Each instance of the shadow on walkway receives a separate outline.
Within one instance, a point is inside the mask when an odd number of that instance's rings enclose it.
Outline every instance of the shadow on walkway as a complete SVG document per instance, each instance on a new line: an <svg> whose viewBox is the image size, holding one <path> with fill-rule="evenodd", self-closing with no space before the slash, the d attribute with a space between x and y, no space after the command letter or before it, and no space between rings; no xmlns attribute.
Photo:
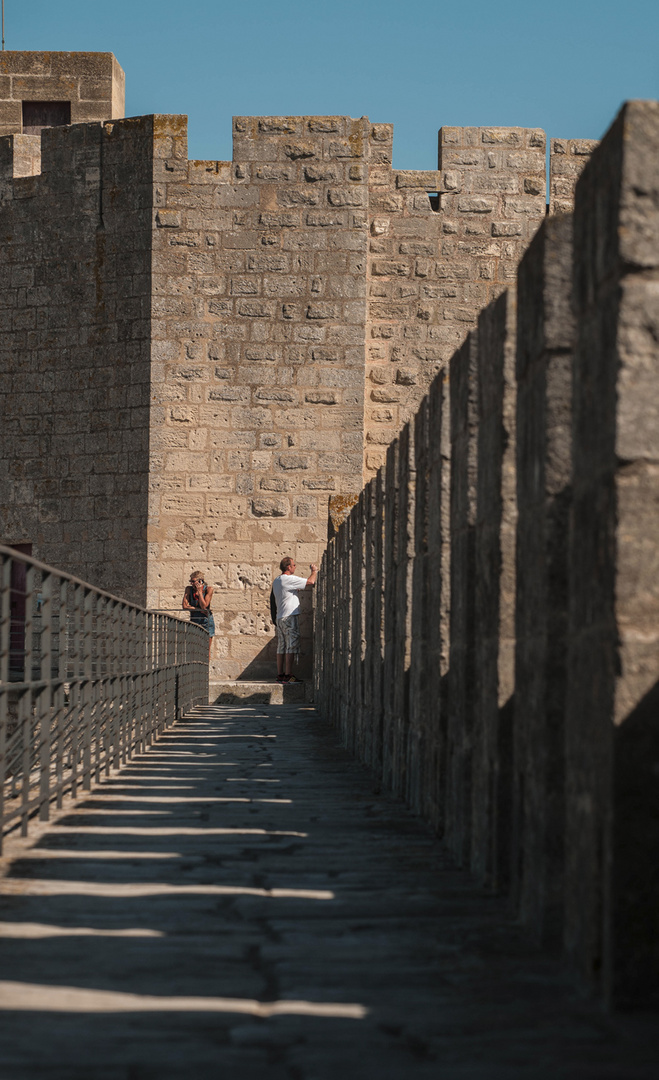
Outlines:
<svg viewBox="0 0 659 1080"><path fill-rule="evenodd" d="M575 994L562 968L532 950L501 901L478 892L423 826L399 802L374 797L371 778L337 746L335 733L318 720L312 707L287 705L202 708L31 841L16 842L4 863L0 905L0 943L4 983L0 983L1 1080L173 1080L179 1078L322 1080L342 1076L350 1080L513 1080L517 1077L647 1080L656 1076L652 1018L606 1018Z"/></svg>

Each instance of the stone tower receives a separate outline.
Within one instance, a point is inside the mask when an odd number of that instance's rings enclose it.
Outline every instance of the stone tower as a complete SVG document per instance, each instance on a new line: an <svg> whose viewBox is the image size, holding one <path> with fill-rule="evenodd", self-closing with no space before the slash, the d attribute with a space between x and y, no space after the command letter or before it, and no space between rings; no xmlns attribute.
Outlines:
<svg viewBox="0 0 659 1080"><path fill-rule="evenodd" d="M122 120L123 74L111 54L5 53L0 63L6 137L0 139L0 223L7 242L1 290L6 317L0 329L4 402L0 531L5 542L31 542L36 555L110 590L156 608L178 609L190 569L199 568L215 586L218 633L212 678L261 677L274 671L267 594L281 556L292 553L300 567L319 559L327 538L328 501L340 508L353 501L436 374L475 324L479 309L513 282L519 259L546 213L545 136L539 129L441 128L437 171L393 170L391 125L339 116L235 118L233 161L188 161L185 116L148 116ZM31 102L67 99L71 125L44 127L39 136L20 133ZM557 191L569 202L571 169L563 169ZM303 618L307 671L311 660L309 611ZM581 163L562 142L562 161Z"/></svg>

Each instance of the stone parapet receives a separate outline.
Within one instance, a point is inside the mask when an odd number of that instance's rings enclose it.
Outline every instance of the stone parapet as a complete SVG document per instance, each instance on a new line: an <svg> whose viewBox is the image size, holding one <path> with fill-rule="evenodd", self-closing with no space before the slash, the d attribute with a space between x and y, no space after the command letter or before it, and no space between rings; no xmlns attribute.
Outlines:
<svg viewBox="0 0 659 1080"><path fill-rule="evenodd" d="M442 128L439 134L439 167L437 171L397 171L385 166L371 166L369 173L369 219L368 308L364 460L365 479L384 463L385 447L413 414L439 369L445 367L470 328L475 325L480 309L513 281L519 259L545 214L545 135L541 130L517 128ZM387 125L377 125L383 144L394 134Z"/></svg>
<svg viewBox="0 0 659 1080"><path fill-rule="evenodd" d="M375 770L384 785L425 815L442 834L459 864L470 867L486 887L509 896L525 924L543 944L562 950L581 979L607 1004L654 1004L659 1000L656 865L656 782L658 693L659 468L657 350L659 103L635 101L625 106L576 183L575 216L549 216L519 267L516 284L487 305L448 368L437 376L427 397L386 450L386 463L370 481L324 555L316 616L316 697L321 711L339 726L346 744ZM473 160L469 141L460 139L462 160Z"/></svg>
<svg viewBox="0 0 659 1080"><path fill-rule="evenodd" d="M573 384L573 482L569 576L570 595L566 708L566 946L584 978L594 981L608 999L659 1000L659 939L656 916L659 888L655 872L658 829L655 762L659 759L658 691L659 683L659 337L657 333L659 274L659 202L656 195L659 166L659 102L632 102L625 105L577 183L574 224L574 305L577 321Z"/></svg>
<svg viewBox="0 0 659 1080"><path fill-rule="evenodd" d="M548 208L551 215L572 213L574 209L574 200L576 184L592 153L598 144L596 140L573 139L569 140L559 139L551 139L549 161L549 193Z"/></svg>
<svg viewBox="0 0 659 1080"><path fill-rule="evenodd" d="M156 116L121 120L123 75L111 54L4 53L0 61L0 82L15 107L24 99L70 103L72 125L45 128L40 138L14 128L0 143L0 214L11 245L0 298L12 314L1 330L10 420L2 452L6 467L2 538L33 542L42 557L159 609L178 609L191 569L200 569L216 591L212 679L267 678L274 672L274 641L267 597L281 558L292 554L300 573L319 560L327 540L328 499L334 528L384 462L389 444L409 425L432 383L476 325L480 311L512 283L519 258L545 215L545 135L535 128L442 128L437 170L393 169L393 125L343 116L234 117L232 161L189 161L185 116ZM302 598L302 674L310 676L312 661L311 594ZM435 452L432 436L411 426L409 436ZM444 520L441 563L448 576L450 543ZM442 626L449 620L447 575L442 588ZM448 486L440 504L431 513L448 514ZM445 677L449 657L445 636L440 649ZM446 461L450 425L442 427Z"/></svg>
<svg viewBox="0 0 659 1080"><path fill-rule="evenodd" d="M522 855L511 866L513 892L522 919L546 946L561 947L564 922L565 796L565 727L569 593L567 568L572 475L572 376L576 327L572 306L573 220L568 216L547 218L520 264L518 282L517 375L517 549L515 685L513 730L515 773L513 780L513 833Z"/></svg>

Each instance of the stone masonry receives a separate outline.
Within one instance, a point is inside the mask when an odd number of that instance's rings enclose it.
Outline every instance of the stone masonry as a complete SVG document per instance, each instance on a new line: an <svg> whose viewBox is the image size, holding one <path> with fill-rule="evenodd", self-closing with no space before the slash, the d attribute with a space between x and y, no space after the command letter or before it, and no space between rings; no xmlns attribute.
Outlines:
<svg viewBox="0 0 659 1080"><path fill-rule="evenodd" d="M657 1000L657 588L657 322L659 121L653 101L626 105L602 142L551 140L548 208L543 131L518 128L441 128L437 171L394 170L392 125L339 116L235 117L233 161L189 161L185 116L123 117L123 74L111 54L4 53L0 59L0 394L0 536L5 543L31 543L35 556L154 609L178 610L189 572L200 568L216 589L213 681L274 675L268 593L281 556L292 553L301 572L326 551L317 593L315 686L321 709L339 726L346 744L442 833L455 858L485 886L507 894L539 941L563 948L575 969L607 1001ZM303 674L312 670L311 594L303 612Z"/></svg>
<svg viewBox="0 0 659 1080"><path fill-rule="evenodd" d="M576 183L597 144L595 140L567 140L553 139L550 143L549 197L548 201L550 215L572 213Z"/></svg>
<svg viewBox="0 0 659 1080"><path fill-rule="evenodd" d="M70 53L5 51L0 54L0 135L24 134L24 103L61 103L70 106L70 123L75 124L124 117L125 81L124 72L112 53Z"/></svg>
<svg viewBox="0 0 659 1080"><path fill-rule="evenodd" d="M0 225L6 248L0 275L2 382L6 420L0 442L3 463L0 531L7 542L32 542L34 554L117 593L157 608L178 609L190 570L200 568L217 591L212 679L263 678L275 670L267 594L282 554L293 554L302 573L326 545L328 501L336 526L385 459L386 450L485 306L513 281L520 257L545 216L545 134L533 128L442 128L437 171L393 170L391 125L342 117L235 117L233 161L188 161L185 116L121 118L124 76L111 54L4 53L0 64L7 134L0 142ZM70 101L72 124L25 135L21 125L21 101ZM303 613L303 672L311 666L310 596Z"/></svg>
<svg viewBox="0 0 659 1080"><path fill-rule="evenodd" d="M579 978L607 1004L654 1006L659 1003L658 846L659 528L658 416L659 102L630 102L624 107L577 180L574 214L546 218L520 264L516 283L491 302L387 451L386 461L329 543L321 568L316 609L316 695L322 712L340 727L347 745L439 830L460 864L470 868L484 886L510 897L516 913L541 943L565 954Z"/></svg>

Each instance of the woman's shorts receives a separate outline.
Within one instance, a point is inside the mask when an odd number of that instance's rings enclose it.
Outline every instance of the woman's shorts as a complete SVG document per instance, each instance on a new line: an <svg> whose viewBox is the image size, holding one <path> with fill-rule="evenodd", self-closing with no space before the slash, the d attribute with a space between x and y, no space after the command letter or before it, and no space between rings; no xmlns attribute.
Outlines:
<svg viewBox="0 0 659 1080"><path fill-rule="evenodd" d="M278 619L276 624L277 634L277 654L292 654L299 655L299 616L295 614L282 619Z"/></svg>
<svg viewBox="0 0 659 1080"><path fill-rule="evenodd" d="M197 616L192 613L190 621L206 630L211 638L215 635L215 627L214 618L212 614L208 616Z"/></svg>

